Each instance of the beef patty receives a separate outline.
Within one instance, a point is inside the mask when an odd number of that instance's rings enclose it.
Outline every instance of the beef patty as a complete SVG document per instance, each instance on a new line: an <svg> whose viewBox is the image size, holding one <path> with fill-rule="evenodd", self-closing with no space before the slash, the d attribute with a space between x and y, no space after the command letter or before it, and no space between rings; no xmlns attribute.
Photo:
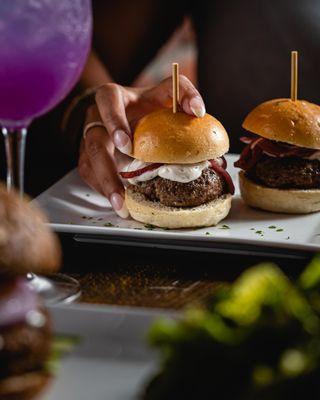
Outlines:
<svg viewBox="0 0 320 400"><path fill-rule="evenodd" d="M188 183L182 183L173 181L159 177L154 178L154 179L131 186L134 191L141 193L146 196L149 200L158 201L163 205L177 207L194 207L211 201L221 196L224 192L224 181L212 170L208 168L203 171L201 176L197 179Z"/></svg>
<svg viewBox="0 0 320 400"><path fill-rule="evenodd" d="M43 326L39 327L32 326L26 322L19 323L4 329L0 329L0 340L1 344L0 351L0 378L8 377L13 375L17 375L42 369L44 364L48 358L50 352L51 342L51 329L47 312L43 310L38 311L43 314L45 322Z"/></svg>
<svg viewBox="0 0 320 400"><path fill-rule="evenodd" d="M288 188L305 189L320 188L320 160L308 160L295 157L287 158L280 158L266 157L258 162L255 167L248 171L248 177L268 187L277 188Z"/></svg>

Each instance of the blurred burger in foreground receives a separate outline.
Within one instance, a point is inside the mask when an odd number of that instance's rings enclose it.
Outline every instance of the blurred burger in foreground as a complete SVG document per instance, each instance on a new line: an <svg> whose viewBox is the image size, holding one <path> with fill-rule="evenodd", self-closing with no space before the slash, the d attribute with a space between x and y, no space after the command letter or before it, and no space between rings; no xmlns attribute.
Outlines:
<svg viewBox="0 0 320 400"><path fill-rule="evenodd" d="M31 271L35 272L48 273L56 271L60 267L61 254L60 247L57 239L44 223L46 220L41 211L22 200L14 193L8 193L4 186L0 186L0 400L25 400L35 398L45 387L50 379L50 375L47 371L46 365L51 352L52 338L50 318L37 294L26 279L26 273Z"/></svg>
<svg viewBox="0 0 320 400"><path fill-rule="evenodd" d="M38 395L45 387L50 379L50 375L45 369L45 365L49 357L52 337L50 320L36 293L31 288L26 279L15 277L2 279L0 283L0 400L18 399L21 400L31 399Z"/></svg>
<svg viewBox="0 0 320 400"><path fill-rule="evenodd" d="M240 138L246 145L240 157L235 166L241 169L240 175L240 188L242 197L247 204L254 207L274 212L295 213L308 213L320 210L320 106L302 100L276 99L261 104L248 114L242 126L255 135Z"/></svg>
<svg viewBox="0 0 320 400"><path fill-rule="evenodd" d="M61 260L61 249L57 238L46 225L47 220L43 213L36 207L25 200L21 200L19 196L11 191L9 194L4 186L0 183L0 279L2 274L26 274L30 272L45 274L49 274L55 272L59 269Z"/></svg>
<svg viewBox="0 0 320 400"><path fill-rule="evenodd" d="M197 118L181 112L174 113L169 109L161 109L147 115L139 121L134 134L133 153L134 160L120 174L128 184L126 191L126 204L131 215L135 220L165 228L187 228L216 225L228 215L231 205L231 198L234 191L232 180L226 170L226 161L223 156L229 150L229 141L227 133L219 121L207 113L203 118Z"/></svg>

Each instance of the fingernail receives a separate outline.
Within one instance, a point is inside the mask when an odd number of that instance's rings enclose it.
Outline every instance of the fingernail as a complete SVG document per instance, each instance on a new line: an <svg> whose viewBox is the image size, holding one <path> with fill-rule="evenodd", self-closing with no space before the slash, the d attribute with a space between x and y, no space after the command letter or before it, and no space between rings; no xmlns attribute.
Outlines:
<svg viewBox="0 0 320 400"><path fill-rule="evenodd" d="M116 130L114 133L114 143L117 148L123 153L129 155L131 155L132 151L132 143L129 136L123 131L121 130Z"/></svg>
<svg viewBox="0 0 320 400"><path fill-rule="evenodd" d="M190 108L194 115L200 118L204 116L206 112L205 108L202 101L199 97L195 97L191 99L189 105L190 103Z"/></svg>
<svg viewBox="0 0 320 400"><path fill-rule="evenodd" d="M125 202L122 196L118 193L112 193L110 197L110 202L112 206L115 211L120 217L125 219L129 217L129 212L125 204Z"/></svg>

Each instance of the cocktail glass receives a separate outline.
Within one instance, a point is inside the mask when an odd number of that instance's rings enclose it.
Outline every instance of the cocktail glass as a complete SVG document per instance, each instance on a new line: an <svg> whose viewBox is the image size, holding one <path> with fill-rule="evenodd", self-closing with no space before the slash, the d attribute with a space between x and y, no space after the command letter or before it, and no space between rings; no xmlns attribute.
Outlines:
<svg viewBox="0 0 320 400"><path fill-rule="evenodd" d="M0 0L0 126L4 136L7 162L7 183L8 191L15 187L23 196L24 182L24 163L25 145L28 126L33 119L44 114L55 106L67 95L78 80L85 63L91 45L92 21L91 0ZM41 277L30 274L30 282L43 296L47 302L70 301L80 295L79 284L76 280L62 274L48 278Z"/></svg>

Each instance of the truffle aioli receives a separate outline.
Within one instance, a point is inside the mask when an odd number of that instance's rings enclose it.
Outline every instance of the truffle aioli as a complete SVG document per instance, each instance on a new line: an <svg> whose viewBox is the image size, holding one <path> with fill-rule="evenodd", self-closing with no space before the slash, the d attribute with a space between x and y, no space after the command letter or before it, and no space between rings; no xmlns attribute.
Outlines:
<svg viewBox="0 0 320 400"><path fill-rule="evenodd" d="M203 170L210 166L208 161L198 163L194 164L167 164L160 167L158 171L158 176L159 176L165 179L182 183L187 183L197 179L201 176Z"/></svg>
<svg viewBox="0 0 320 400"><path fill-rule="evenodd" d="M210 163L207 161L193 164L165 164L151 171L147 171L140 175L133 178L128 179L129 183L134 185L140 182L144 182L152 179L158 176L173 181L183 183L187 183L197 179L201 176L203 170L209 167ZM134 171L140 169L141 169L153 163L146 163L139 160L134 160L126 167L126 172Z"/></svg>

